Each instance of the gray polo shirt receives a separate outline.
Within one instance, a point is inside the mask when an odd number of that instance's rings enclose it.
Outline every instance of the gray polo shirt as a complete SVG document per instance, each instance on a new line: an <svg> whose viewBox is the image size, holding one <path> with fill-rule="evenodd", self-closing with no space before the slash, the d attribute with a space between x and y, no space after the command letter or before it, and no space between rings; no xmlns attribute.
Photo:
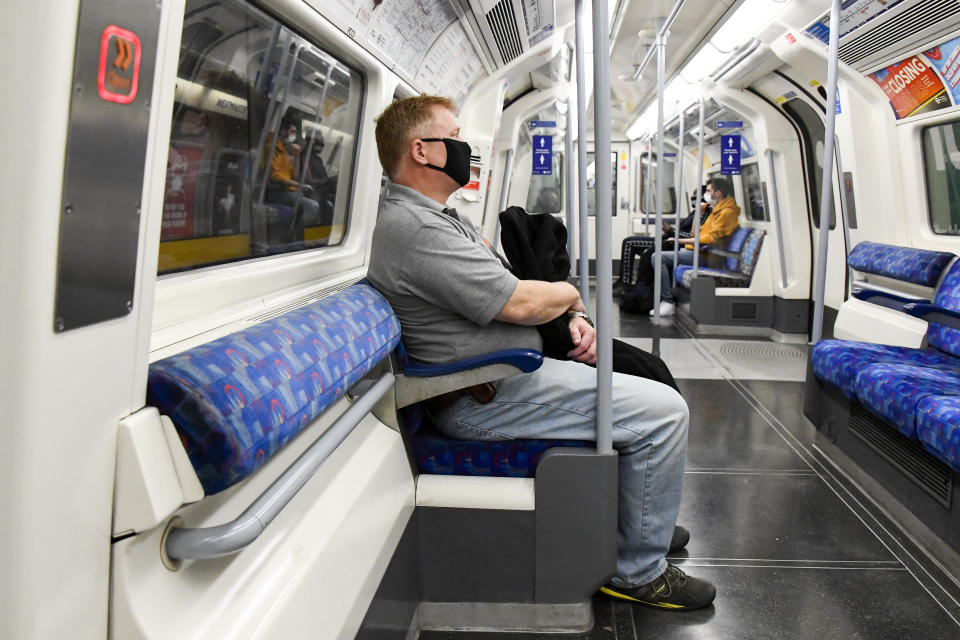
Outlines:
<svg viewBox="0 0 960 640"><path fill-rule="evenodd" d="M428 363L446 363L507 348L528 348L542 351L542 342L536 328L495 321L495 317L515 291L519 280L507 270L505 261L485 242L469 221L461 220L455 211L406 186L391 184L382 202L373 235L368 279L387 299L400 320L404 346L413 358Z"/></svg>

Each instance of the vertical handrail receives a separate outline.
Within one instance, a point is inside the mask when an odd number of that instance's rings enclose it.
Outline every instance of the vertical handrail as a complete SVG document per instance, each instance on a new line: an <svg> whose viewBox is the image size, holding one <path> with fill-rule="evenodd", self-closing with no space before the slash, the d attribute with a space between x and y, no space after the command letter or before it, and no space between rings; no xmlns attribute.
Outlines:
<svg viewBox="0 0 960 640"><path fill-rule="evenodd" d="M653 142L652 137L647 142L647 188L645 192L647 199L653 192L653 175L652 158ZM650 233L650 218L649 213L644 208L645 236L649 237Z"/></svg>
<svg viewBox="0 0 960 640"><path fill-rule="evenodd" d="M844 261L847 284L845 292L845 298L852 290L853 283L851 270L847 266L847 260L849 256L851 244L850 239L849 214L849 201L846 186L844 183L844 176L842 159L839 144L839 138L834 134L835 141L834 149L836 158L838 177L840 181L840 201L841 215L844 237Z"/></svg>
<svg viewBox="0 0 960 640"><path fill-rule="evenodd" d="M781 288L785 291L788 285L786 260L785 255L785 246L783 240L782 225L778 197L778 189L776 179L774 160L774 151L771 149L767 149L766 154L768 158L768 168L771 191L770 195L771 217L773 218L775 231L777 235L777 241L779 253Z"/></svg>
<svg viewBox="0 0 960 640"><path fill-rule="evenodd" d="M255 192L260 179L260 172L261 156L264 168L269 176L270 166L267 160L267 152L265 148L268 134L272 128L272 124L280 89L276 84L280 79L286 68L286 63L289 53L291 35L283 31L283 38L280 42L282 52L277 73L274 79L274 84L271 88L269 102L255 152L256 153L252 183ZM257 197L257 204L262 203L262 197ZM270 155L272 158L272 147Z"/></svg>
<svg viewBox="0 0 960 640"><path fill-rule="evenodd" d="M506 155L504 171L500 194L496 219L496 225L493 245L495 250L499 250L500 242L501 223L499 213L505 210L509 189L509 185L514 154L514 149L507 149Z"/></svg>
<svg viewBox="0 0 960 640"><path fill-rule="evenodd" d="M278 22L273 29L269 40L260 74L254 87L258 92L263 90L266 80L267 72L270 62L272 62L274 47L275 49L281 30L281 26Z"/></svg>
<svg viewBox="0 0 960 640"><path fill-rule="evenodd" d="M698 157L697 190L697 194L694 206L695 215L693 227L694 249L692 275L693 279L698 276L700 248L700 242L699 237L701 221L701 212L700 208L702 196L703 175L704 165L704 136L705 114L705 100L701 95L699 105Z"/></svg>
<svg viewBox="0 0 960 640"><path fill-rule="evenodd" d="M654 254L654 297L653 301L654 321L660 321L660 312L662 273L662 251L661 247L662 239L663 199L664 157L664 90L666 34L661 29L664 19L657 19L657 39L655 45L657 49L657 88L658 122L657 151L658 160L656 186L656 216L654 234L655 239Z"/></svg>
<svg viewBox="0 0 960 640"><path fill-rule="evenodd" d="M281 127L283 117L289 104L290 87L299 57L304 47L302 44L298 44L291 59L289 69L283 87L283 98L279 101L273 115L273 123L271 127L273 144L276 145L278 141L279 128ZM269 180L270 171L267 165L259 191L258 203L262 204L265 196L266 187ZM272 153L274 147L271 147L271 157Z"/></svg>
<svg viewBox="0 0 960 640"><path fill-rule="evenodd" d="M311 130L310 136L307 142L306 148L301 156L301 164L298 185L297 195L294 205L294 214L291 223L291 240L296 227L296 223L298 218L297 212L303 195L303 189L308 168L308 163L316 138L316 133L323 118L322 111L333 69L335 65L332 61L327 61L328 68L316 113L315 118L317 126Z"/></svg>
<svg viewBox="0 0 960 640"><path fill-rule="evenodd" d="M820 223L813 326L812 343L817 344L822 339L828 247L829 243L829 218L833 193L832 188L836 111L829 98L836 99L837 91L838 44L840 7L840 0L833 0L830 13L827 85L828 104L825 127L820 216Z"/></svg>
<svg viewBox="0 0 960 640"><path fill-rule="evenodd" d="M612 266L612 219L611 202L614 195L612 191L611 152L610 58L605 54L609 49L609 37L608 6L606 1L593 0L594 126L594 144L596 168L595 203L596 268L597 392L597 452L601 454L613 454L612 437Z"/></svg>
<svg viewBox="0 0 960 640"><path fill-rule="evenodd" d="M567 114L564 147L564 175L563 186L565 198L567 237L567 251L571 266L575 264L574 257L576 222L574 210L573 167L573 147L571 122L573 117L573 95L567 95Z"/></svg>
<svg viewBox="0 0 960 640"><path fill-rule="evenodd" d="M578 180L579 220L579 292L584 305L589 309L589 227L587 181L587 153L586 112L587 108L585 79L584 42L584 0L576 0L575 9L575 37L577 92L577 158Z"/></svg>
<svg viewBox="0 0 960 640"><path fill-rule="evenodd" d="M675 276L679 253L679 234L680 208L685 198L685 193L683 187L683 166L684 136L684 109L679 109L679 119L678 124L679 128L677 157L676 191L678 195L675 201L673 256L673 261L674 267L669 275L674 285L676 284Z"/></svg>

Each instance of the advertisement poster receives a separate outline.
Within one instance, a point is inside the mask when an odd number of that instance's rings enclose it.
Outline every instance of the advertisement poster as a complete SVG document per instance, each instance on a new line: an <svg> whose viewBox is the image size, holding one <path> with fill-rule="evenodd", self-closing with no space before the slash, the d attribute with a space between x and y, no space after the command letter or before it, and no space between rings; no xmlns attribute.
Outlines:
<svg viewBox="0 0 960 640"><path fill-rule="evenodd" d="M923 53L930 63L940 74L946 87L952 95L954 104L960 104L960 36L943 43Z"/></svg>
<svg viewBox="0 0 960 640"><path fill-rule="evenodd" d="M943 83L924 55L916 55L873 73L869 77L883 89L898 120L913 115L950 107L952 102Z"/></svg>
<svg viewBox="0 0 960 640"><path fill-rule="evenodd" d="M169 151L162 221L161 242L193 238L193 222L196 181L203 152L202 147L182 144L171 144Z"/></svg>

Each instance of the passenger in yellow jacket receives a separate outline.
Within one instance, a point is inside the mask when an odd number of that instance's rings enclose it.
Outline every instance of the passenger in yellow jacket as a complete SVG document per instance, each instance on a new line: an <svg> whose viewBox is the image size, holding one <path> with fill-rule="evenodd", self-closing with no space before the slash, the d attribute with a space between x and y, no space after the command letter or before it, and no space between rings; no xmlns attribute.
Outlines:
<svg viewBox="0 0 960 640"><path fill-rule="evenodd" d="M720 248L725 248L729 237L739 226L740 209L733 197L732 185L726 178L716 177L708 180L705 194L708 201L713 202L713 211L700 229L699 238L701 245L710 245ZM670 316L676 313L670 274L674 271L673 253L665 250L662 254L661 275L661 293L660 316ZM683 247L678 253L677 259L679 264L693 264L694 238L680 238L676 241ZM654 316L654 309L649 314Z"/></svg>

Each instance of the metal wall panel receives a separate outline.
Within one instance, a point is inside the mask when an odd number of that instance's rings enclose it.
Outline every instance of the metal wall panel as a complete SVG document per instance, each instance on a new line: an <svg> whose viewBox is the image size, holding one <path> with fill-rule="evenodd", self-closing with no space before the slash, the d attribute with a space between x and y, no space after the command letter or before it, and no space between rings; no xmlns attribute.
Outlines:
<svg viewBox="0 0 960 640"><path fill-rule="evenodd" d="M62 200L55 309L53 327L57 333L124 316L133 309L142 188L160 15L159 1L85 0L80 6Z"/></svg>

